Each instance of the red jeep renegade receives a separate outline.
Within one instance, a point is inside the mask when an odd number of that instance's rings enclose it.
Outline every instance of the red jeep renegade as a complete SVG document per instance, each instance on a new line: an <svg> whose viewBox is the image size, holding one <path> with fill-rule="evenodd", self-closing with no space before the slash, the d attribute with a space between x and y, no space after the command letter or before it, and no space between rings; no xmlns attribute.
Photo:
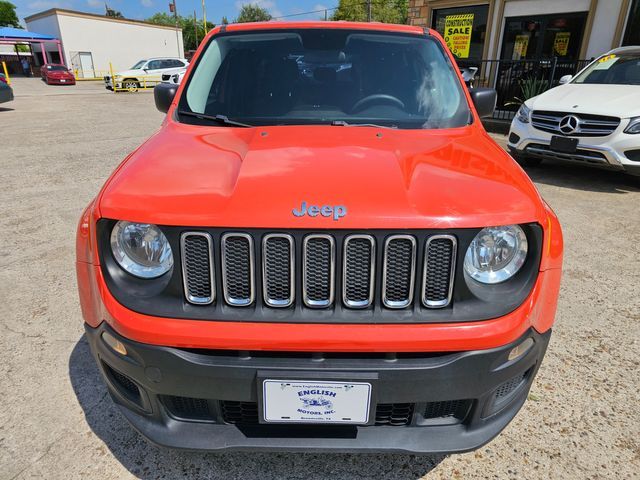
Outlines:
<svg viewBox="0 0 640 480"><path fill-rule="evenodd" d="M495 108L495 90L465 88L453 58L436 32L402 25L316 22L229 25L214 29L200 46L181 85L161 84L155 88L156 106L168 114L160 130L123 161L82 216L77 235L77 276L87 337L111 396L134 427L156 444L193 449L455 452L478 448L496 436L520 410L545 353L553 324L561 276L562 240L560 225L523 170L487 135L479 119Z"/></svg>

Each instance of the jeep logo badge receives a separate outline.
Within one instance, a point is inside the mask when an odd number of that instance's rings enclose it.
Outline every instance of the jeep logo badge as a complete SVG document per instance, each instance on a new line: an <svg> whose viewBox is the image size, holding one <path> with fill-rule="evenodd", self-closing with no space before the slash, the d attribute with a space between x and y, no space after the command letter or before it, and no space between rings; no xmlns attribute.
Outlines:
<svg viewBox="0 0 640 480"><path fill-rule="evenodd" d="M324 217L332 217L335 222L347 214L347 207L340 205L333 206L327 205L320 206L314 205L307 205L307 201L303 201L299 209L293 209L292 212L295 217L302 217L306 215L313 217L320 215Z"/></svg>

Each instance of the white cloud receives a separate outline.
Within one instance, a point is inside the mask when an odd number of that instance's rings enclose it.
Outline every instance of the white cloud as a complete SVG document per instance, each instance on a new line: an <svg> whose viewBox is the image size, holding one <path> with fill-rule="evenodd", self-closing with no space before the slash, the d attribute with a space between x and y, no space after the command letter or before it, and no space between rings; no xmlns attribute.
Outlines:
<svg viewBox="0 0 640 480"><path fill-rule="evenodd" d="M46 10L52 8L71 8L70 2L64 1L39 0L38 0L30 2L27 6L30 11L37 10Z"/></svg>
<svg viewBox="0 0 640 480"><path fill-rule="evenodd" d="M141 0L141 2L142 6L147 7L147 8L153 6L153 0Z"/></svg>
<svg viewBox="0 0 640 480"><path fill-rule="evenodd" d="M87 0L86 4L87 3L89 7L94 8L100 8L104 6L104 4L102 0Z"/></svg>

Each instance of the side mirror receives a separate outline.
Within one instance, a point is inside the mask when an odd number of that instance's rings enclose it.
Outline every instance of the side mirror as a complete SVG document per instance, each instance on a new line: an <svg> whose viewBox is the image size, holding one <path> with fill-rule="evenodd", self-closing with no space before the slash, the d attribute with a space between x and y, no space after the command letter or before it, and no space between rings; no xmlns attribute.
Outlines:
<svg viewBox="0 0 640 480"><path fill-rule="evenodd" d="M154 97L156 108L163 113L167 112L174 98L176 93L179 86L175 84L162 82L164 83L158 83L154 88Z"/></svg>
<svg viewBox="0 0 640 480"><path fill-rule="evenodd" d="M559 83L561 85L569 83L572 80L573 76L571 75L565 75L560 78Z"/></svg>
<svg viewBox="0 0 640 480"><path fill-rule="evenodd" d="M474 88L469 90L472 101L477 111L478 115L482 118L487 117L492 115L495 109L497 101L497 90L490 88L483 87L481 88Z"/></svg>

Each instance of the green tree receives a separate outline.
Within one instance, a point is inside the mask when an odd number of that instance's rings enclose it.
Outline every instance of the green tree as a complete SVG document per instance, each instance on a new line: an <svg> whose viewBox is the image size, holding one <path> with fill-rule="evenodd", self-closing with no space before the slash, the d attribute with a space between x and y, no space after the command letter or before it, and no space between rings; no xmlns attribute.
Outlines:
<svg viewBox="0 0 640 480"><path fill-rule="evenodd" d="M119 11L109 8L105 3L105 10L106 10L105 14L107 17L120 18L124 18L123 14Z"/></svg>
<svg viewBox="0 0 640 480"><path fill-rule="evenodd" d="M408 20L408 0L371 0L371 5L372 21L388 23L405 24ZM362 0L340 0L338 7L334 12L331 18L333 20L341 20L367 22L368 18L368 9L367 2Z"/></svg>
<svg viewBox="0 0 640 480"><path fill-rule="evenodd" d="M15 9L16 9L15 5L7 1L0 0L0 26L4 26L17 28L21 28Z"/></svg>
<svg viewBox="0 0 640 480"><path fill-rule="evenodd" d="M229 24L229 22L226 16L223 16L221 20L221 24L225 25Z"/></svg>
<svg viewBox="0 0 640 480"><path fill-rule="evenodd" d="M205 34L204 26L201 20L194 22L194 16L190 16L186 17L178 16L178 26L182 29L183 39L185 51L193 50L197 49L199 43L204 38ZM176 21L173 14L161 13L157 13L146 19L147 22L175 27ZM207 21L207 30L209 31L216 26L212 23Z"/></svg>
<svg viewBox="0 0 640 480"><path fill-rule="evenodd" d="M258 22L264 22L272 20L272 15L265 9L256 4L246 4L242 6L242 7L238 16L233 23Z"/></svg>

